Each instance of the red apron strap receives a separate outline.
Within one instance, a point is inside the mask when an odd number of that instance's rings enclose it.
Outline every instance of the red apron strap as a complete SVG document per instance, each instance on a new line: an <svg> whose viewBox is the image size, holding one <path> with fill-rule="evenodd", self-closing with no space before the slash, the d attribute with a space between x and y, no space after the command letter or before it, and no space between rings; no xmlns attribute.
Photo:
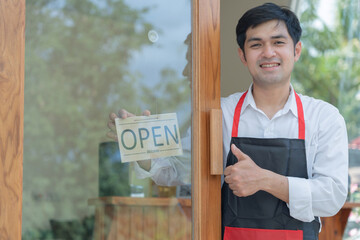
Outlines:
<svg viewBox="0 0 360 240"><path fill-rule="evenodd" d="M232 137L237 137L238 135L238 127L240 119L240 115L243 103L246 96L248 92L247 90L241 97L235 109L234 117L233 122L232 133Z"/></svg>
<svg viewBox="0 0 360 240"><path fill-rule="evenodd" d="M301 139L305 140L305 124L303 108L302 103L298 95L294 90L296 100L298 116L299 132L299 139Z"/></svg>
<svg viewBox="0 0 360 240"><path fill-rule="evenodd" d="M298 116L299 130L299 139L301 139L305 140L305 123L303 109L302 103L300 98L296 92L294 90L296 100ZM238 135L238 127L240 119L240 115L243 103L248 91L246 91L241 97L235 109L233 122L232 133L232 137L237 137Z"/></svg>

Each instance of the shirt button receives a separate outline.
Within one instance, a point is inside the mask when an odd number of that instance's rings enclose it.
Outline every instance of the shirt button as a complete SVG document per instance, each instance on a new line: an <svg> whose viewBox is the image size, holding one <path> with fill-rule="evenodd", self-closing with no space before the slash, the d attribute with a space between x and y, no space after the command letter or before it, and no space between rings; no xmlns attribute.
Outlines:
<svg viewBox="0 0 360 240"><path fill-rule="evenodd" d="M271 130L269 129L265 129L265 135L269 135L271 132Z"/></svg>

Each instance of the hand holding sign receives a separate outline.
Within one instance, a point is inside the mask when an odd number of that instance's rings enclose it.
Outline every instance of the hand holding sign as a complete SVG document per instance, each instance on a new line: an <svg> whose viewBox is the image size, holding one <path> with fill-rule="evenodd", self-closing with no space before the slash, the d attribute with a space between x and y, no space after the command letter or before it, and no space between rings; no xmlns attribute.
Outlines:
<svg viewBox="0 0 360 240"><path fill-rule="evenodd" d="M109 115L108 128L111 130L107 133L107 137L108 137L115 141L118 141L117 133L116 131L115 120L116 118L120 118L125 119L129 117L132 117L137 116L133 114L124 109L122 109L118 111L118 114L114 113L110 113ZM151 167L151 160L149 159L143 159L145 160L138 161L139 166L144 169L144 170L149 171ZM148 116L151 114L149 110L144 110L143 113L144 116Z"/></svg>
<svg viewBox="0 0 360 240"><path fill-rule="evenodd" d="M109 116L108 126L110 130L107 134L108 137L119 142L119 146L122 162L145 160L149 159L180 155L182 154L182 150L176 113L154 115L150 116L150 111L146 110L143 112L143 116L138 117L122 108L118 114L112 113ZM148 163L146 169L150 168Z"/></svg>
<svg viewBox="0 0 360 240"><path fill-rule="evenodd" d="M145 116L134 117L123 119L116 118L115 123L121 156L122 162L136 161L140 160L182 155L182 150L177 118L176 113L167 113L169 114L164 114Z"/></svg>
<svg viewBox="0 0 360 240"><path fill-rule="evenodd" d="M114 113L110 113L109 116L109 120L107 125L110 130L107 134L107 138L108 137L115 141L119 141L118 140L115 123L115 119L118 118L125 119L129 117L132 117L137 116L133 114L124 109L122 109L118 111L118 114ZM145 116L150 116L150 114L151 114L149 110L144 110L142 115Z"/></svg>

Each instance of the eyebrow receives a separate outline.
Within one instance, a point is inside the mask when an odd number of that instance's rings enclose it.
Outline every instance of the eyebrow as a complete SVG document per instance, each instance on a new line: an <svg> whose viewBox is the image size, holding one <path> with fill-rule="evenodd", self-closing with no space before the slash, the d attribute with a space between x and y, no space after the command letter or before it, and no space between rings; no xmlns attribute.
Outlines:
<svg viewBox="0 0 360 240"><path fill-rule="evenodd" d="M281 34L273 36L272 35L271 39L278 39L282 38L286 39L288 38L284 35ZM247 42L257 41L261 41L263 39L261 38L256 37L252 37L248 39Z"/></svg>

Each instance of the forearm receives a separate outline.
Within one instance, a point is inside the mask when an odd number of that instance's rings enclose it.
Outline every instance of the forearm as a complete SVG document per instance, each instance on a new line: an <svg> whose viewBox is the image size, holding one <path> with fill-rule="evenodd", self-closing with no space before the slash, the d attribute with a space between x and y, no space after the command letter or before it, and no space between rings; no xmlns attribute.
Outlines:
<svg viewBox="0 0 360 240"><path fill-rule="evenodd" d="M264 175L265 177L263 183L263 188L260 190L263 190L271 194L281 200L287 203L289 203L289 185L288 178L284 176L280 175L268 170L264 170Z"/></svg>
<svg viewBox="0 0 360 240"><path fill-rule="evenodd" d="M191 166L190 153L187 155L187 151L183 151L185 156L174 157L170 157L163 159L155 159L142 162L142 166L139 165L141 161L134 162L134 168L136 177L141 179L150 177L157 185L170 186L188 184L191 182ZM147 166L147 164L151 164L151 167ZM149 167L149 170L144 169L147 167Z"/></svg>

